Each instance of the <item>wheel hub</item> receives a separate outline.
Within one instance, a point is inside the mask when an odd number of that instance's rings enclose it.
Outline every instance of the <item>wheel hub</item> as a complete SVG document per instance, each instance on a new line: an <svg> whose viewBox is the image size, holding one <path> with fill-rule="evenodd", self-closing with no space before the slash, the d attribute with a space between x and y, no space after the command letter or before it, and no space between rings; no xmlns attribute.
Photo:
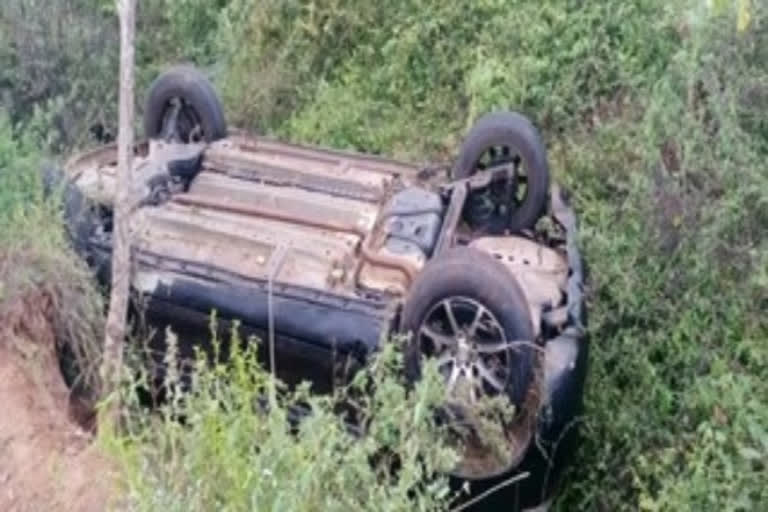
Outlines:
<svg viewBox="0 0 768 512"><path fill-rule="evenodd" d="M457 339L456 362L463 366L470 364L472 359L473 353L473 349L472 345L470 341L465 334L460 334Z"/></svg>
<svg viewBox="0 0 768 512"><path fill-rule="evenodd" d="M174 98L169 103L163 121L162 133L165 140L171 142L191 143L203 140L204 136L201 123L196 112L181 98Z"/></svg>
<svg viewBox="0 0 768 512"><path fill-rule="evenodd" d="M486 307L476 300L464 297L451 297L435 305L427 315L419 333L421 348L426 354L436 357L439 369L446 379L446 390L449 395L455 394L459 389L468 390L470 400L474 401L484 395L493 395L506 392L509 375L509 362L512 346L506 340L504 330L494 314Z"/></svg>
<svg viewBox="0 0 768 512"><path fill-rule="evenodd" d="M473 229L480 229L493 233L499 233L506 229L511 213L523 203L526 197L527 177L522 166L521 159L509 146L490 147L476 164L475 172L482 172L501 165L512 165L505 178L489 184L485 189L473 191L466 203L464 218Z"/></svg>

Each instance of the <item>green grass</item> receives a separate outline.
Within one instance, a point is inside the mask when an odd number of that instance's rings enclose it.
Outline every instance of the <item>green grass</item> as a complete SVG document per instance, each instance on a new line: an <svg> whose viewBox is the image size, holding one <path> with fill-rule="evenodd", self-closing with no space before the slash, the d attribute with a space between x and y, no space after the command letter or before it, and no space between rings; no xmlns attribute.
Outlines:
<svg viewBox="0 0 768 512"><path fill-rule="evenodd" d="M553 176L572 190L580 218L582 247L590 269L589 300L592 347L584 428L588 435L557 506L562 510L759 510L767 504L768 412L768 236L768 125L768 13L762 2L749 2L749 28L738 30L739 2L718 1L713 9L705 1L609 0L603 2L467 0L394 0L390 2L339 0L239 0L167 2L156 0L143 5L140 38L140 85L167 64L186 58L205 66L223 94L233 124L295 140L384 153L420 160L452 159L458 140L479 114L498 107L522 109L540 125L549 145ZM77 106L67 88L37 111L13 112L28 134L57 130L50 120L73 105L85 113L97 97L114 98L113 89L99 97L107 76L71 64L67 72L77 76L83 105ZM26 154L0 136L0 162L24 161ZM0 188L0 204L18 204L22 195L10 196ZM114 123L114 116L100 114L93 119Z"/></svg>

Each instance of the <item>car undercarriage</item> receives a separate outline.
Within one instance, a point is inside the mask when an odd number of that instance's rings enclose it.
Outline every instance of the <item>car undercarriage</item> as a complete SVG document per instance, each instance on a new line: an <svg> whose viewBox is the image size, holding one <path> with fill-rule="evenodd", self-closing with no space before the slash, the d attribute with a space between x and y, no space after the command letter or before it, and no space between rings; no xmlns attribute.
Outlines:
<svg viewBox="0 0 768 512"><path fill-rule="evenodd" d="M473 492L481 492L518 473L530 476L483 503L531 508L550 498L576 442L586 368L587 346L583 264L577 246L577 221L564 192L549 182L543 145L529 121L516 114L493 114L470 135L454 166L419 166L382 157L292 144L225 129L217 97L183 89L191 78L212 89L193 69L177 68L162 76L150 91L145 129L149 139L136 145L132 176L130 231L132 250L131 284L137 303L152 326L173 326L181 339L205 339L212 310L226 322L237 321L246 332L264 339L274 332L276 371L289 384L310 379L318 390L328 390L344 371L365 365L384 340L404 333L408 374L416 379L424 357L436 358L450 392L465 385L470 399L504 393L521 412L515 433L518 448L503 468L476 468L469 464L452 474L458 480L473 480ZM117 146L109 145L73 157L63 170L67 185L67 215L73 244L106 284L111 270L112 208L116 195ZM182 353L192 356L192 343Z"/></svg>

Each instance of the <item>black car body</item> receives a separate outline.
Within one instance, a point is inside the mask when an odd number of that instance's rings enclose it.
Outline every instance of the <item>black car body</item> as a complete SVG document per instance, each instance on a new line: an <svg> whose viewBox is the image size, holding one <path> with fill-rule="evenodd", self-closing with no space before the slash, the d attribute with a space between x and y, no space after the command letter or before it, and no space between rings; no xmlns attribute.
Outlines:
<svg viewBox="0 0 768 512"><path fill-rule="evenodd" d="M464 385L471 396L505 392L526 414L520 445L508 466L480 474L456 472L455 481L472 480L475 495L523 472L528 476L483 500L478 506L492 510L529 509L547 504L577 443L587 359L583 264L577 247L576 217L558 186L550 185L545 150L535 129L526 118L514 113L493 113L477 122L452 166L422 167L375 156L289 144L227 130L221 108L210 84L195 69L175 68L158 79L149 95L145 124L148 140L136 145L133 172L131 231L133 254L132 287L151 325L173 326L182 339L205 339L213 310L224 324L237 320L246 332L265 338L273 330L278 374L290 383L310 378L318 389L327 389L338 375L340 363L364 365L383 340L398 332L411 335L406 351L409 368L416 377L422 357L442 357L448 389ZM108 283L113 238L111 212L116 190L116 146L108 145L72 158L66 167L69 223L75 246ZM190 355L193 346L181 346Z"/></svg>

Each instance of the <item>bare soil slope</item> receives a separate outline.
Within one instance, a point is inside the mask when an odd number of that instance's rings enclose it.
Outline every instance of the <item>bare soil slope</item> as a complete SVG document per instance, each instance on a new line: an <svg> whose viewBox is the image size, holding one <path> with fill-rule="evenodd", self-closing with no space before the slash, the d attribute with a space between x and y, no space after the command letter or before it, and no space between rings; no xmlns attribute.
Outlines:
<svg viewBox="0 0 768 512"><path fill-rule="evenodd" d="M80 511L101 511L107 509L111 478L109 463L91 442L91 437L74 422L70 414L70 395L60 373L56 357L54 333L49 322L51 303L43 294L29 294L22 299L0 306L0 435L0 510L7 512Z"/></svg>

